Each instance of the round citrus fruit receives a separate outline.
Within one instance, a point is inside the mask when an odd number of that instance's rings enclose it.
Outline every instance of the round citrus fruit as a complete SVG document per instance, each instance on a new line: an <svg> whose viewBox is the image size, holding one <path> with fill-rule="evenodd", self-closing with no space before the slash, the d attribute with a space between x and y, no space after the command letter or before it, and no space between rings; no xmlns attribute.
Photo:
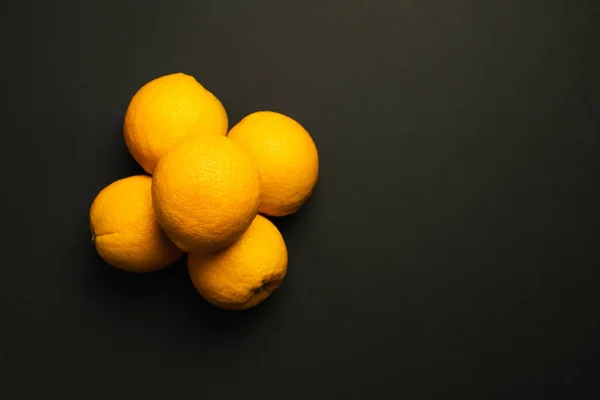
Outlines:
<svg viewBox="0 0 600 400"><path fill-rule="evenodd" d="M193 135L227 135L228 121L225 109L218 99L191 76L181 73L176 73L157 78L147 83L138 90L131 100L126 113L124 127L124 135L127 147L134 158L148 173L152 174L160 157L172 146L184 138Z"/></svg>
<svg viewBox="0 0 600 400"><path fill-rule="evenodd" d="M273 216L282 216L296 212L311 194L318 178L318 167L319 163L317 149L310 135L298 122L287 116L272 111L261 111L248 115L229 131L228 137L242 147L255 161L259 169L262 180L262 201L258 212Z"/></svg>
<svg viewBox="0 0 600 400"><path fill-rule="evenodd" d="M213 251L222 248L236 240L250 225L257 212L260 201L260 175L251 158L238 146L224 136L209 135L211 136L192 136L182 141L169 150L160 160L153 176L152 192L155 210L160 224L169 237L184 251Z"/></svg>
<svg viewBox="0 0 600 400"><path fill-rule="evenodd" d="M164 268L182 257L183 253L172 243L161 229L155 217L151 195L151 177L139 175L130 177L116 181L104 188L97 196L93 202L90 211L90 223L92 234L92 239L99 254L106 262L117 268L134 272L148 272Z"/></svg>
<svg viewBox="0 0 600 400"><path fill-rule="evenodd" d="M283 238L279 231L269 220L264 217L257 215L248 229L236 242L216 253L190 253L188 259L188 268L191 279L195 287L204 299L221 308L232 310L242 310L255 306L264 300L280 286L286 274L288 258L286 246Z"/></svg>

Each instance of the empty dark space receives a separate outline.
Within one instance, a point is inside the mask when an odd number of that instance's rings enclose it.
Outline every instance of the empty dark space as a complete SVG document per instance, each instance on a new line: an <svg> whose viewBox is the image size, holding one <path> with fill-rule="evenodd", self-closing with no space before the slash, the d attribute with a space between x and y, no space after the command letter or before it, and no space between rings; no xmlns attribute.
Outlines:
<svg viewBox="0 0 600 400"><path fill-rule="evenodd" d="M56 396L62 399L305 398L490 399L599 398L600 271L600 4L596 1L483 1L479 0L333 1L82 1L58 0L50 2L7 2L0 13L1 75L2 194L4 236L0 283L0 398L7 400ZM124 111L137 88L157 76L179 71L191 74L223 101L231 126L253 111L271 109L296 118L312 134L320 154L320 177L312 198L296 215L274 219L289 247L289 270L284 284L268 301L246 312L226 312L206 303L195 291L187 274L185 260L161 272L140 276L118 271L100 260L90 239L88 210L96 194L111 181L143 172L127 152L122 133Z"/></svg>

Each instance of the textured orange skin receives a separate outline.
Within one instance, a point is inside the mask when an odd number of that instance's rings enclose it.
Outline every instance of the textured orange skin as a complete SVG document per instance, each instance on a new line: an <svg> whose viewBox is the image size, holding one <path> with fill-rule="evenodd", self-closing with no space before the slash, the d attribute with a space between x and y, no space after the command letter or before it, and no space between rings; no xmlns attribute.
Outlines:
<svg viewBox="0 0 600 400"><path fill-rule="evenodd" d="M148 173L152 174L159 159L175 144L181 140L192 135L218 135L225 136L228 128L228 121L225 109L218 99L191 76L180 73L175 73L157 78L149 82L139 89L130 102L126 113L124 125L124 136L127 147L134 158Z"/></svg>
<svg viewBox="0 0 600 400"><path fill-rule="evenodd" d="M257 305L263 301L280 286L287 272L288 255L284 239L278 230L269 220L264 217L257 215L250 227L235 243L216 253L190 253L188 259L188 270L193 283L201 296L211 303L219 307L230 310L243 310Z"/></svg>
<svg viewBox="0 0 600 400"><path fill-rule="evenodd" d="M103 189L94 200L90 210L90 224L95 246L100 256L109 264L120 269L133 272L148 272L161 269L173 263L183 256L182 252L172 243L161 229L155 217L151 196L151 177L140 175L130 177L116 181Z"/></svg>
<svg viewBox="0 0 600 400"><path fill-rule="evenodd" d="M152 192L156 214L163 229L178 247L185 251L212 251L220 249L234 242L249 226L257 213L260 202L260 176L252 159L237 145L224 136L193 136L184 140L175 146L160 160L153 177Z"/></svg>
<svg viewBox="0 0 600 400"><path fill-rule="evenodd" d="M319 164L317 149L309 133L297 122L291 118L279 113L268 111L261 111L248 115L232 128L227 137L238 144L249 154L253 157L260 171L262 180L262 202L259 208L260 213L272 216L283 216L296 212L311 194L317 181Z"/></svg>

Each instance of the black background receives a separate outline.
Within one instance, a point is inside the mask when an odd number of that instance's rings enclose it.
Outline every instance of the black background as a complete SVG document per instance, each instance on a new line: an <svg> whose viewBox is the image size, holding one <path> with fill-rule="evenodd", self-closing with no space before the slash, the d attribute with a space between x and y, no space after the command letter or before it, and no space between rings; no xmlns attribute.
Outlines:
<svg viewBox="0 0 600 400"><path fill-rule="evenodd" d="M595 398L600 327L599 180L597 172L600 149L600 58L598 1L483 1L479 0L329 1L116 1L91 2L58 0L50 2L10 2L1 6L1 33L3 259L1 273L0 398L9 400L55 394L61 399L168 398L398 398L413 399ZM178 71L190 73L223 101L232 125L251 112L267 108L293 116L311 132L320 152L320 179L314 196L298 214L277 220L290 252L288 278L277 293L258 307L242 314L222 311L204 302L190 284L183 263L154 275L136 276L113 270L98 258L90 241L88 211L94 196L112 180L142 172L126 151L122 135L123 116L130 98L141 85L157 76Z"/></svg>

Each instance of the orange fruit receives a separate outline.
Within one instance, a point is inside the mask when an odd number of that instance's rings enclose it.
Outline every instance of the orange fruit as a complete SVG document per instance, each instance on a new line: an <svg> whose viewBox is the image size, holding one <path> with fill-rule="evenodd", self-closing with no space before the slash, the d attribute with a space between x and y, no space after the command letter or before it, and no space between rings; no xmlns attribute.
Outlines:
<svg viewBox="0 0 600 400"><path fill-rule="evenodd" d="M228 121L225 109L218 99L191 76L181 73L176 73L157 78L147 83L139 89L130 102L125 115L124 134L127 147L134 158L148 173L152 174L160 157L172 146L184 138L193 135L227 135Z"/></svg>
<svg viewBox="0 0 600 400"><path fill-rule="evenodd" d="M242 147L255 161L259 169L262 180L262 201L258 212L273 216L283 216L296 212L311 194L318 178L319 161L316 147L309 133L297 122L291 118L279 113L268 111L261 111L248 115L232 128L228 135L230 139Z"/></svg>
<svg viewBox="0 0 600 400"><path fill-rule="evenodd" d="M237 145L225 137L214 135L189 137L176 145L161 158L153 176L152 192L156 214L160 224L172 241L184 251L213 251L222 248L236 240L250 225L257 212L260 201L260 176L251 158Z"/></svg>
<svg viewBox="0 0 600 400"><path fill-rule="evenodd" d="M172 243L161 229L154 213L151 195L151 177L140 175L130 177L116 181L104 188L93 201L90 211L90 225L94 244L99 255L109 264L120 269L133 272L149 272L163 268L173 263L183 256L182 252Z"/></svg>
<svg viewBox="0 0 600 400"><path fill-rule="evenodd" d="M188 270L193 284L202 297L211 303L219 307L230 310L242 310L255 306L263 301L280 286L287 272L288 255L284 239L276 227L265 217L257 215L247 231L233 244L215 253L190 253L188 259Z"/></svg>

